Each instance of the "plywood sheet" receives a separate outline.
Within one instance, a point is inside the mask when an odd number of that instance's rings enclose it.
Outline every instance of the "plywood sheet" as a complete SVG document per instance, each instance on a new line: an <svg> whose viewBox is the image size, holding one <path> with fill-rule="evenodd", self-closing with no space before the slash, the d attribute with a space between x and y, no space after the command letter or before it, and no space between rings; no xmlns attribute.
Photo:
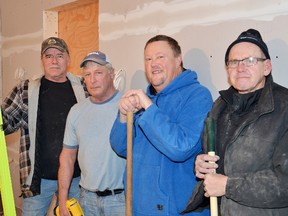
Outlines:
<svg viewBox="0 0 288 216"><path fill-rule="evenodd" d="M70 66L68 69L71 72L77 75L81 75L79 66L81 61L86 55L89 52L93 50L98 50L99 44L98 21L99 6L99 2L100 1L96 0L92 3L83 5L78 7L74 7L67 10L59 11L58 18L58 27L59 37L64 39L67 43L69 48L71 61Z"/></svg>

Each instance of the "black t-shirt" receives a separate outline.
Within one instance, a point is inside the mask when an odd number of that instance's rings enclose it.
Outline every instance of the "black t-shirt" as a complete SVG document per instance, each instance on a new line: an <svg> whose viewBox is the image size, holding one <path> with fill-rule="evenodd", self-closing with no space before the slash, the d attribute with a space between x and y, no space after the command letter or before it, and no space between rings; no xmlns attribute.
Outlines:
<svg viewBox="0 0 288 216"><path fill-rule="evenodd" d="M70 109L77 101L70 82L67 78L67 81L63 83L56 83L48 80L43 77L41 83L39 94L38 110L37 115L36 149L35 158L35 172L37 172L40 178L48 179L57 180L57 177L59 165L59 156L63 147L63 141L66 121L68 113ZM73 177L80 176L80 169L77 161L75 164L75 168Z"/></svg>

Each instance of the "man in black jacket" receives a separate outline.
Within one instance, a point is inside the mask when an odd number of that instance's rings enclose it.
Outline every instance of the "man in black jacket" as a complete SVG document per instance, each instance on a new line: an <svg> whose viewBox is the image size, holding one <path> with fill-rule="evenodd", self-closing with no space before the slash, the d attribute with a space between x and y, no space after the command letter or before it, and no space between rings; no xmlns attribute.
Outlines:
<svg viewBox="0 0 288 216"><path fill-rule="evenodd" d="M220 91L220 96L215 102L209 115L216 121L216 157L205 154L198 155L195 164L196 176L202 180L198 185L199 190L195 191L188 204L186 211L195 210L195 203L200 203L199 198L202 190L205 197L213 196L221 198L220 210L221 216L257 216L270 215L287 216L288 208L288 95L287 89L273 82L271 73L272 66L268 49L259 32L253 28L242 33L227 49L225 57L226 69L231 86L228 90ZM204 139L203 148L207 151L207 144ZM217 174L212 173L216 167ZM217 162L216 164L208 163L210 161ZM204 138L208 132L204 131Z"/></svg>

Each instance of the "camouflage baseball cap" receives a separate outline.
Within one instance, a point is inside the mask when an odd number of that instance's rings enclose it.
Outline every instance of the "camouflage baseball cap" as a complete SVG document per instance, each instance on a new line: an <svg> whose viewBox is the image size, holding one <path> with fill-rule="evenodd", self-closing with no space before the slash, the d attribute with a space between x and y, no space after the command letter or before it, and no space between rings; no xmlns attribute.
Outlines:
<svg viewBox="0 0 288 216"><path fill-rule="evenodd" d="M68 47L64 40L60 38L54 37L50 37L48 38L42 42L41 52L41 56L47 49L51 48L55 48L61 51L62 52L66 52L69 56L69 52Z"/></svg>

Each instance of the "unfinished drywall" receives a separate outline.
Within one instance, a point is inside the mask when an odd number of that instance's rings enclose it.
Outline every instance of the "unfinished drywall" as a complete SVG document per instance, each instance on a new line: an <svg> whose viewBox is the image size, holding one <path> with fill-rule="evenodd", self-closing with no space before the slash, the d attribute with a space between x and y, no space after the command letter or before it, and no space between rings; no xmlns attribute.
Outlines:
<svg viewBox="0 0 288 216"><path fill-rule="evenodd" d="M151 37L157 34L167 34L178 40L182 48L185 67L195 69L198 73L201 82L209 88L216 99L219 90L227 88L226 75L224 69L224 54L228 45L244 30L252 27L260 30L264 39L268 45L273 64L274 80L287 87L288 83L286 73L288 54L288 30L285 26L288 20L288 2L281 0L272 1L268 0L162 0L155 1L147 0L126 0L122 1L108 0L99 0L99 7L99 45L100 49L108 54L117 70L124 69L127 76L126 89L133 88L146 88L147 84L144 73L143 48L146 41ZM63 5L73 2L77 5L80 1L70 0L27 0L23 1L11 0L0 0L0 43L2 78L3 96L5 96L18 81L15 75L16 71L20 73L24 71L24 78L29 78L42 71L40 63L40 47L43 37L43 9L59 8ZM16 205L20 206L21 199L17 188L19 184L18 171L13 165L17 166L17 151L19 143L19 135L6 137L9 148L17 149L10 154L13 177L13 182L15 193Z"/></svg>
<svg viewBox="0 0 288 216"><path fill-rule="evenodd" d="M2 67L3 83L2 81L3 89L3 96L6 96L8 93L17 82L17 77L15 77L15 73L17 70L22 68L25 72L25 77L30 77L41 70L40 63L40 46L42 39L42 20L41 1L34 1L30 0L26 1L17 1L1 0L0 4L1 14L1 19L2 31L1 35L2 53Z"/></svg>
<svg viewBox="0 0 288 216"><path fill-rule="evenodd" d="M109 54L116 68L124 68L127 72L127 84L126 88L146 88L147 83L144 75L143 48L146 41L151 37L157 34L166 34L171 36L178 40L182 48L184 60L184 66L196 70L198 73L200 81L210 89L213 95L214 99L218 96L218 91L228 87L226 75L224 68L224 55L227 47L241 32L250 28L255 28L260 31L269 48L273 64L273 70L274 80L287 87L288 87L288 81L286 73L288 54L288 30L284 27L288 21L288 1L248 0L219 0L215 1L209 0L168 0L156 1L140 0L136 1L132 0L126 0L126 4L118 4L111 0L101 0L100 3L99 30L100 34L99 48Z"/></svg>
<svg viewBox="0 0 288 216"><path fill-rule="evenodd" d="M0 37L1 51L1 69L2 81L0 85L1 87L3 98L11 91L13 86L21 79L31 77L37 73L41 73L40 58L40 47L42 40L42 18L41 1L33 0L18 1L14 0L0 0L0 11L1 33ZM21 209L22 200L19 196L21 195L19 177L19 164L18 160L19 156L18 152L19 146L19 133L6 136L6 140L8 152L15 202L16 208Z"/></svg>

